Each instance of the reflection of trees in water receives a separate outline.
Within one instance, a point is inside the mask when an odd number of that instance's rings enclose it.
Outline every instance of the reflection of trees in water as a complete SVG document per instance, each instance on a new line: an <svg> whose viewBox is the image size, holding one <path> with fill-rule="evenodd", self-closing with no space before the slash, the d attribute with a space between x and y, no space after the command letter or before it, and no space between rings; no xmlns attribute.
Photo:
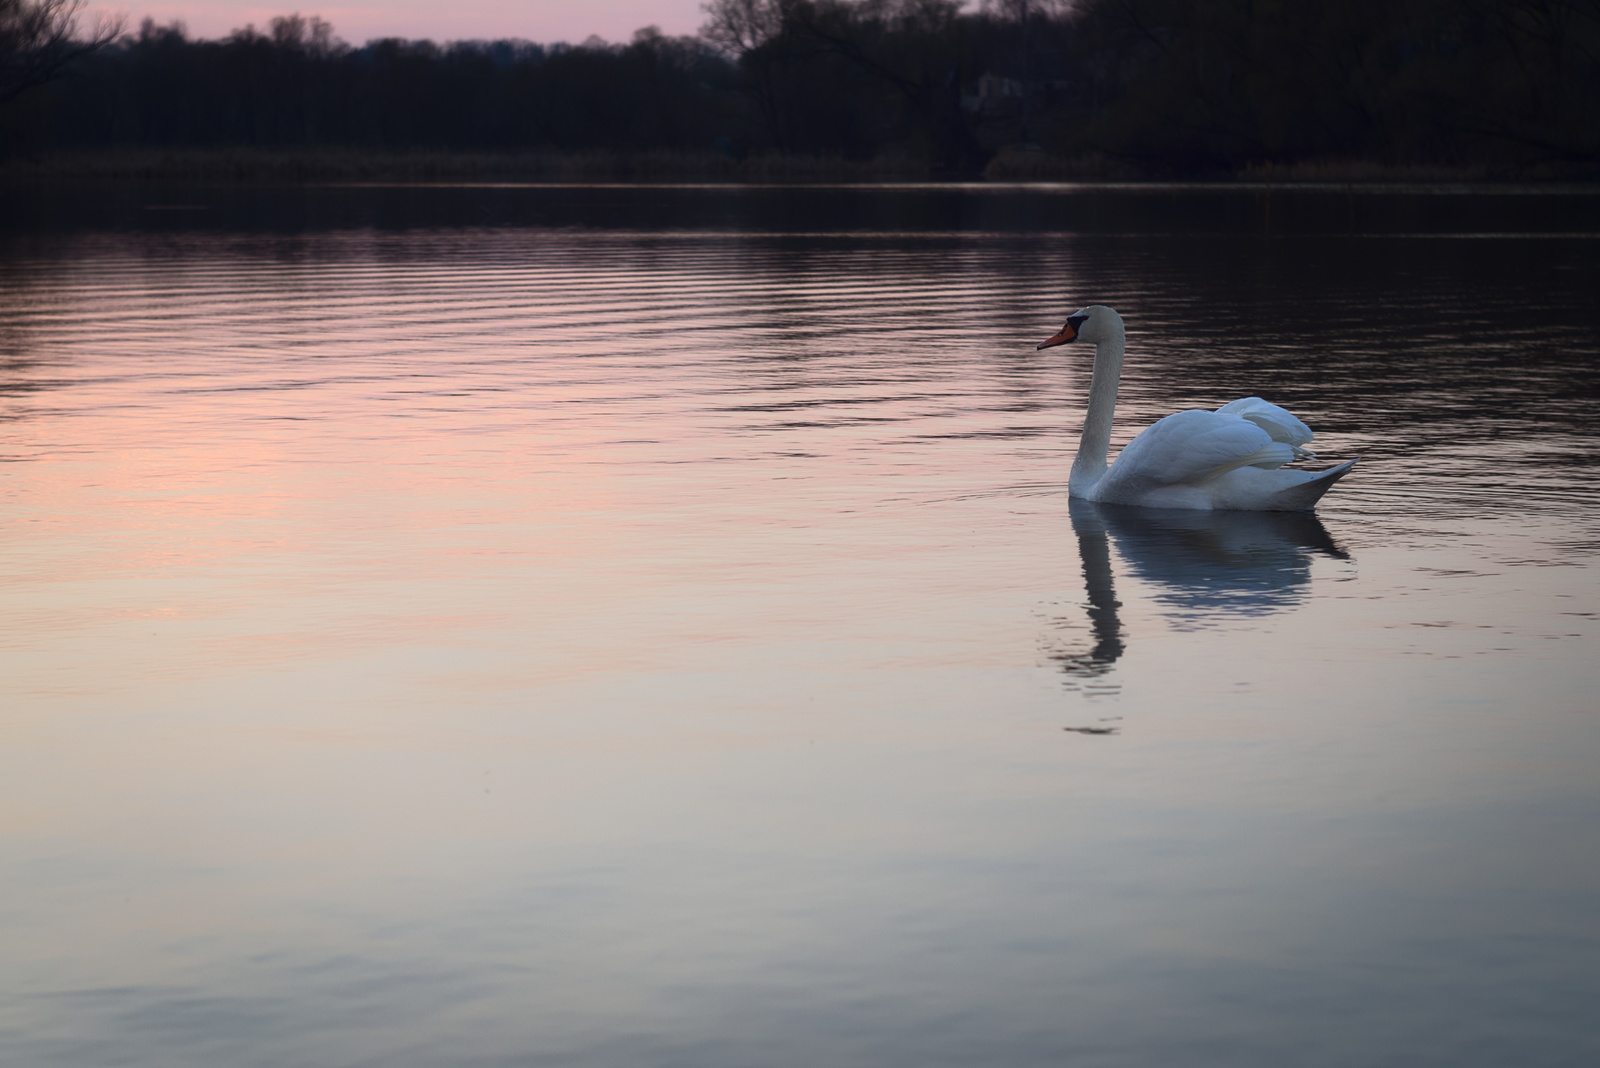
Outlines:
<svg viewBox="0 0 1600 1068"><path fill-rule="evenodd" d="M1097 504L1073 499L1069 506L1083 568L1092 646L1083 651L1081 638L1060 634L1045 640L1047 655L1059 664L1071 687L1092 695L1116 693L1121 687L1110 675L1127 646L1111 559L1112 544L1129 572L1152 587L1156 604L1162 605L1176 630L1198 630L1228 619L1272 614L1300 604L1310 583L1312 558L1319 555L1348 559L1313 513L1195 511L1151 509ZM1059 617L1051 622L1063 631L1078 629L1077 617Z"/></svg>

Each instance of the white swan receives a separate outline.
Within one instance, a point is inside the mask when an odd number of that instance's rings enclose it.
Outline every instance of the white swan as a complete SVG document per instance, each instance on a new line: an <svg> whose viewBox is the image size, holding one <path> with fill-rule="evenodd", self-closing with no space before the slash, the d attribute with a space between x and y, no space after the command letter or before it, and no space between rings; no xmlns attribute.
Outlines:
<svg viewBox="0 0 1600 1068"><path fill-rule="evenodd" d="M1284 464L1313 455L1304 446L1315 437L1309 428L1289 411L1255 397L1236 400L1215 411L1190 409L1162 418L1135 437L1108 467L1107 457L1125 346L1123 318L1108 306L1090 306L1070 316L1062 330L1036 347L1042 349L1083 339L1096 345L1087 411L1078 452L1069 477L1069 495L1097 502L1148 507L1218 510L1299 511L1312 509L1320 497L1357 463L1354 459L1321 472L1284 468Z"/></svg>

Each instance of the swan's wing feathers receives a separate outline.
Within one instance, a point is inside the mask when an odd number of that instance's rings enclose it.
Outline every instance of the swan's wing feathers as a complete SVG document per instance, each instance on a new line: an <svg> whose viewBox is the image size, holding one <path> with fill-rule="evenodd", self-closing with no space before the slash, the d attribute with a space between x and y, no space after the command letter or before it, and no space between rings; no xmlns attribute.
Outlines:
<svg viewBox="0 0 1600 1068"><path fill-rule="evenodd" d="M1217 414L1237 417L1254 424L1267 432L1274 441L1285 443L1293 448L1296 457L1313 455L1305 446L1314 439L1314 434L1304 422L1285 409L1256 397L1247 397L1229 403L1216 410Z"/></svg>
<svg viewBox="0 0 1600 1068"><path fill-rule="evenodd" d="M1106 476L1127 487L1149 488L1203 483L1242 466L1276 468L1295 459L1296 449L1287 442L1274 441L1269 432L1254 422L1228 414L1196 409L1168 415L1139 434L1121 453Z"/></svg>

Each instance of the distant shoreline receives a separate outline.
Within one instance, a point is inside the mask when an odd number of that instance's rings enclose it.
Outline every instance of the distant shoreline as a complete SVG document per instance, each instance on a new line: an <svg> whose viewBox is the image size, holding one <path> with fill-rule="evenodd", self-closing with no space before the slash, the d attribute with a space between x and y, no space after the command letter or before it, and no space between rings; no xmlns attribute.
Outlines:
<svg viewBox="0 0 1600 1068"><path fill-rule="evenodd" d="M0 183L23 184L68 181L114 181L245 184L504 182L535 183L606 182L640 183L723 182L733 184L934 182L967 180L938 175L923 161L905 157L883 157L867 161L769 154L738 159L718 153L660 152L494 152L241 147L237 148L129 148L50 152L17 156L0 162ZM1163 173L1095 156L1071 159L1034 151L1006 150L994 156L979 180L997 182L1094 182L1185 181L1358 184L1584 182L1600 180L1600 170L1590 166L1524 168L1519 170L1421 165L1393 165L1369 161L1326 161L1249 167L1233 174L1192 175Z"/></svg>

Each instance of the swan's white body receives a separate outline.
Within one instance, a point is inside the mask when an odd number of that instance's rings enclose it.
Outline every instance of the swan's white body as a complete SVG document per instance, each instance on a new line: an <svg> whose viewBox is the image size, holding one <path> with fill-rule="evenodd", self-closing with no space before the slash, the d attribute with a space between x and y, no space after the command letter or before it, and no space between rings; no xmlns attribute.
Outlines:
<svg viewBox="0 0 1600 1068"><path fill-rule="evenodd" d="M1061 332L1038 346L1043 348L1081 338L1096 345L1087 415L1069 481L1070 496L1097 502L1162 508L1292 511L1311 510L1322 495L1356 464L1354 460L1320 472L1284 468L1285 464L1312 454L1304 447L1315 437L1307 426L1287 410L1254 397L1234 401L1214 411L1195 409L1169 415L1144 430L1122 450L1113 464L1107 461L1117 393L1125 350L1125 329L1120 315L1106 306L1092 306L1073 315Z"/></svg>

